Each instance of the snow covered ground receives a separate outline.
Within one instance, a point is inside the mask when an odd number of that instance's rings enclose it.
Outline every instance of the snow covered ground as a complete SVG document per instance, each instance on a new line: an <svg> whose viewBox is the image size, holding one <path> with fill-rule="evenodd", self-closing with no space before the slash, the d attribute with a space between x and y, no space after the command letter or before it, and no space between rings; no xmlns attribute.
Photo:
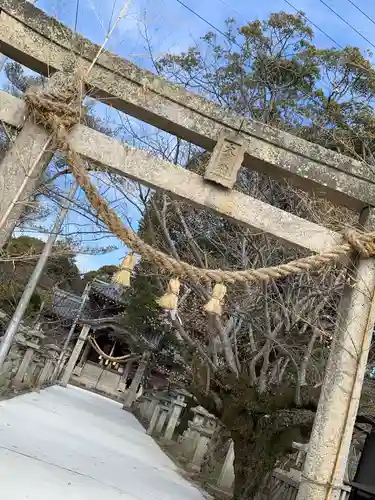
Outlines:
<svg viewBox="0 0 375 500"><path fill-rule="evenodd" d="M175 465L160 449L131 414L122 410L121 405L98 395L73 387L64 388L56 386L37 393L32 393L0 402L0 500L131 500L204 500L202 493L180 476Z"/></svg>

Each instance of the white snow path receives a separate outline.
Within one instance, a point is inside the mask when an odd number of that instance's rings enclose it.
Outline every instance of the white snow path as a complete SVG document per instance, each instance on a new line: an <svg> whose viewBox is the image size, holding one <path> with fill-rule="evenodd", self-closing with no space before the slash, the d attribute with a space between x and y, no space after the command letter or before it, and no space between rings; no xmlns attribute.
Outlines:
<svg viewBox="0 0 375 500"><path fill-rule="evenodd" d="M174 464L145 432L143 428L131 414L122 410L120 404L95 394L70 386L66 389L56 386L37 393L31 393L0 402L0 500L166 500L204 500L202 493L179 475Z"/></svg>

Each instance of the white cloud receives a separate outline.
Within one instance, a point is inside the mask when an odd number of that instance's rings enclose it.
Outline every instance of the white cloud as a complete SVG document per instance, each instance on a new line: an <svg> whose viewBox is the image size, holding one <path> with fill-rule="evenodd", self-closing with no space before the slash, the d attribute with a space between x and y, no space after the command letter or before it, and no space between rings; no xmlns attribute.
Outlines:
<svg viewBox="0 0 375 500"><path fill-rule="evenodd" d="M81 273L85 273L94 269L98 269L95 260L95 256L83 254L80 254L76 256L76 263L78 268Z"/></svg>

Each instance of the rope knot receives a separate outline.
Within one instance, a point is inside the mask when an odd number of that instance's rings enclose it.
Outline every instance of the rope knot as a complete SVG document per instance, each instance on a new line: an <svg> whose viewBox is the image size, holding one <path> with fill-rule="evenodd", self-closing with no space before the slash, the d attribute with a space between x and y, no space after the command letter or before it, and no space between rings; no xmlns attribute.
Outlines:
<svg viewBox="0 0 375 500"><path fill-rule="evenodd" d="M68 147L67 142L67 134L72 127L79 122L81 113L81 102L79 92L79 86L71 84L69 77L66 82L57 86L50 91L46 91L39 89L32 89L26 93L24 98L30 111L34 117L37 123L42 125L50 131L51 131L54 137L54 146L59 149L66 151Z"/></svg>
<svg viewBox="0 0 375 500"><path fill-rule="evenodd" d="M353 229L345 230L344 237L347 242L358 255L362 258L369 258L375 255L375 234L371 233L365 234L359 232Z"/></svg>

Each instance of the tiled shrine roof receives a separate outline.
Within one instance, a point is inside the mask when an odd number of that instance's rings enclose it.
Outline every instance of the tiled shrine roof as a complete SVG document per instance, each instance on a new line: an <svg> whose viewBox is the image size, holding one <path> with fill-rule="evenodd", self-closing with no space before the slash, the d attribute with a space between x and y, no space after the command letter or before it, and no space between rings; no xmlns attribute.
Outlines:
<svg viewBox="0 0 375 500"><path fill-rule="evenodd" d="M62 290L56 288L53 290L52 299L52 309L53 313L57 316L61 318L68 319L72 319L76 317L78 313L81 302L81 297L72 293ZM89 304L86 303L82 311L81 316L83 318L95 318L95 312L91 310Z"/></svg>
<svg viewBox="0 0 375 500"><path fill-rule="evenodd" d="M98 279L94 279L92 283L92 288L93 292L98 294L111 301L120 305L124 304L123 296L125 288L122 285L111 283L106 282Z"/></svg>

